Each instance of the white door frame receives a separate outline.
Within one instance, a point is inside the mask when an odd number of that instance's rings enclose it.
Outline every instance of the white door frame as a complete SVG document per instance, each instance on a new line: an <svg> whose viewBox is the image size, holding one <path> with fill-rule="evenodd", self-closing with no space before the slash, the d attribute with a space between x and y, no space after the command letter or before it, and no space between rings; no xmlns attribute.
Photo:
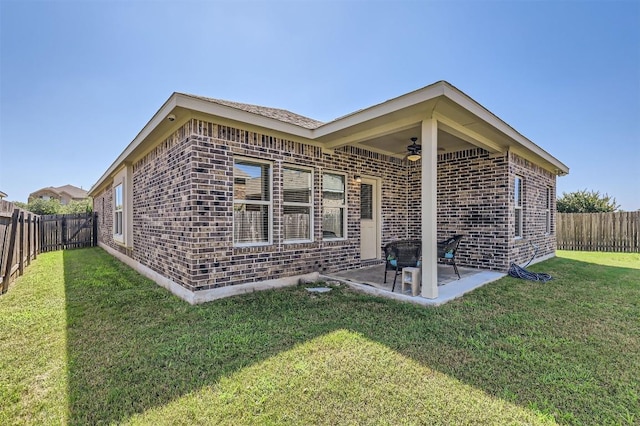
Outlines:
<svg viewBox="0 0 640 426"><path fill-rule="evenodd" d="M375 241L372 243L368 241L367 246L370 250L374 250L368 245L372 244L375 249L375 252L372 251L367 257L363 257L363 246L362 223L361 219L361 232L360 236L361 244L360 250L361 260L368 260L379 259L381 255L381 233L382 229L381 206L381 182L380 178L366 176L362 176L361 184L368 184L373 186L373 203L372 207L373 211L373 217L375 237Z"/></svg>

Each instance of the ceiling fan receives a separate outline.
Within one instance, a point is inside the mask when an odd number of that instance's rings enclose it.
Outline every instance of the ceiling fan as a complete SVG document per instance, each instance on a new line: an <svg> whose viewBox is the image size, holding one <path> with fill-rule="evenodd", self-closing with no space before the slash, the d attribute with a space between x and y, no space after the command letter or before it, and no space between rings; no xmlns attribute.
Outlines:
<svg viewBox="0 0 640 426"><path fill-rule="evenodd" d="M409 161L416 161L420 159L421 157L421 145L417 144L416 143L416 142L418 138L417 137L413 137L411 138L412 144L408 146L407 145L407 149L408 153L406 157Z"/></svg>

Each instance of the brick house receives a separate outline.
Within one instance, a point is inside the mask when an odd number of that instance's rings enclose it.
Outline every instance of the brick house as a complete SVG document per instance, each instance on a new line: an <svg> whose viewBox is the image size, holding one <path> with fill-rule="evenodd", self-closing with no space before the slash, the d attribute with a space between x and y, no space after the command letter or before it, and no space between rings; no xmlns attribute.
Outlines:
<svg viewBox="0 0 640 426"><path fill-rule="evenodd" d="M465 234L458 264L505 272L511 262L522 263L531 255L529 241L539 246L540 259L555 255L555 212L556 176L568 173L567 167L451 84L442 81L324 124L284 110L174 93L89 191L99 218L99 245L192 304L240 293L294 283L298 278L380 263L382 244L398 239L421 238L423 255L422 298L437 298L436 242L453 234ZM420 160L412 161L406 157L412 137L422 146Z"/></svg>

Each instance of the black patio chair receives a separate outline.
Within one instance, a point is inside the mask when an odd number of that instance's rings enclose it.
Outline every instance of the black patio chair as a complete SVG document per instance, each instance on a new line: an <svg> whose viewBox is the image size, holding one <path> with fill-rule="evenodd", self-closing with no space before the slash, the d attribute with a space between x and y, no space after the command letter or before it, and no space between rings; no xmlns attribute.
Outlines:
<svg viewBox="0 0 640 426"><path fill-rule="evenodd" d="M455 262L455 258L457 250L463 235L455 235L445 240L437 243L437 255L438 259L442 260L446 263L453 264L454 270L460 280L460 275L457 266Z"/></svg>
<svg viewBox="0 0 640 426"><path fill-rule="evenodd" d="M400 240L389 243L383 247L386 264L385 269L384 283L387 283L387 271L391 270L395 271L392 293L395 289L397 276L402 273L402 268L407 267L415 267L419 266L422 245L420 240Z"/></svg>

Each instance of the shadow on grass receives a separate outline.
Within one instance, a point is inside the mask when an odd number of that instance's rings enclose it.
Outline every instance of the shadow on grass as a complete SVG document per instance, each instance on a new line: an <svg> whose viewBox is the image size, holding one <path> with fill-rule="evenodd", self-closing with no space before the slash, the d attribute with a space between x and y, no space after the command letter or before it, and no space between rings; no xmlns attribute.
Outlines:
<svg viewBox="0 0 640 426"><path fill-rule="evenodd" d="M438 309L417 307L357 294L340 287L327 294L311 294L299 287L254 293L197 306L188 305L97 248L64 252L67 311L68 380L71 424L117 423L218 382L220 378L307 341L339 329L355 331L421 363L509 402L554 416L559 422L581 424L628 423L639 420L637 371L640 367L639 318L640 285L638 271L598 266L558 258L530 268L552 273L554 280L546 285L506 278Z"/></svg>

